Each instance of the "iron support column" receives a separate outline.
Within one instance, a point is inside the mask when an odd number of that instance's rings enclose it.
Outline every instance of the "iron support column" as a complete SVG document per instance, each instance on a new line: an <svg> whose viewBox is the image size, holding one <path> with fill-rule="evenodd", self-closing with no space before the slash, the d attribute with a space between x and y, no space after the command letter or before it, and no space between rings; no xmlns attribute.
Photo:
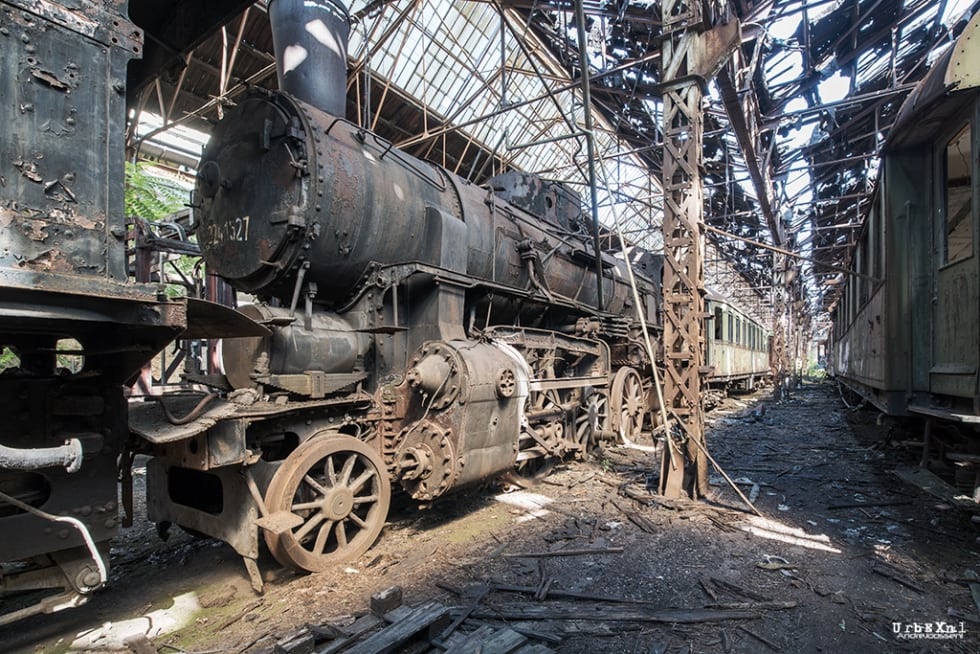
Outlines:
<svg viewBox="0 0 980 654"><path fill-rule="evenodd" d="M701 107L705 23L702 0L661 0L663 23L662 60L664 153L662 170L664 198L663 234L665 261L663 276L664 338L664 402L673 419L673 428L668 434L661 467L660 492L667 497L700 497L707 489L707 468L701 390L704 345L701 333L704 284L703 280L702 181L700 177L703 131Z"/></svg>
<svg viewBox="0 0 980 654"><path fill-rule="evenodd" d="M774 256L773 275L773 292L774 298L773 321L773 343L771 355L771 361L774 384L774 398L778 401L782 399L786 390L785 382L787 370L786 360L787 342L787 277L786 273L787 257L777 252Z"/></svg>
<svg viewBox="0 0 980 654"><path fill-rule="evenodd" d="M575 4L578 44L580 59L584 119L586 136L589 181L594 248L595 252L595 266L597 290L597 306L600 311L604 308L600 234L598 208L596 170L595 165L596 157L590 85L590 73L585 29L584 25L585 19L583 0L578 0Z"/></svg>

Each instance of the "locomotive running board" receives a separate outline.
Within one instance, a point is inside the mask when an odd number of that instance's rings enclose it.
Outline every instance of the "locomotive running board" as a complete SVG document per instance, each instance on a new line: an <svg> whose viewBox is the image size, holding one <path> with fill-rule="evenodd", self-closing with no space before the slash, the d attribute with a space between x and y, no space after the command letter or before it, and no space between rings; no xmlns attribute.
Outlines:
<svg viewBox="0 0 980 654"><path fill-rule="evenodd" d="M187 298L187 328L178 338L185 339L222 338L257 337L267 336L272 333L268 328L236 310L213 302L194 298Z"/></svg>

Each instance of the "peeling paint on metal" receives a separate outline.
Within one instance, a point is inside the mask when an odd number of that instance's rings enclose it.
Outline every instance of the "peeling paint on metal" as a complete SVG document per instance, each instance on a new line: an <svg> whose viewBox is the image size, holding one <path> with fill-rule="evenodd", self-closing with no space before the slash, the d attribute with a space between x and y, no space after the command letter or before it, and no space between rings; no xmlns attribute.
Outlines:
<svg viewBox="0 0 980 654"><path fill-rule="evenodd" d="M36 271L47 272L56 272L67 273L73 271L73 266L67 259L62 251L54 248L52 248L33 258L34 259L20 261L18 265L23 268L29 268Z"/></svg>

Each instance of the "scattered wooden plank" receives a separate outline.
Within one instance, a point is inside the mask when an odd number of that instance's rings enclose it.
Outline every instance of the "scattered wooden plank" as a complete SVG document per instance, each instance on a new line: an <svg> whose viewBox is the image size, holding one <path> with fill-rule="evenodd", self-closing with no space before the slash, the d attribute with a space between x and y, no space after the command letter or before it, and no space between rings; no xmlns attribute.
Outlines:
<svg viewBox="0 0 980 654"><path fill-rule="evenodd" d="M914 502L907 500L872 500L865 502L858 502L834 504L827 506L827 510L834 510L856 508L895 506L910 505Z"/></svg>
<svg viewBox="0 0 980 654"><path fill-rule="evenodd" d="M534 595L534 600L541 601L547 599L550 589L554 582L554 578L550 577L542 577L541 582L536 589Z"/></svg>
<svg viewBox="0 0 980 654"><path fill-rule="evenodd" d="M764 644L774 651L778 652L782 651L780 647L777 646L762 636L748 629L741 625L738 625L737 628L750 636L755 639Z"/></svg>
<svg viewBox="0 0 980 654"><path fill-rule="evenodd" d="M518 623L513 623L509 625L511 629L529 638L556 645L560 644L563 640L561 636L550 632L532 629Z"/></svg>
<svg viewBox="0 0 980 654"><path fill-rule="evenodd" d="M570 549L540 552L511 553L501 555L506 558L538 558L568 556L579 556L597 554L616 554L625 552L624 547L609 547L605 548L592 548Z"/></svg>
<svg viewBox="0 0 980 654"><path fill-rule="evenodd" d="M370 607L373 614L380 617L402 605L403 594L400 586L393 586L379 592L373 594L370 599Z"/></svg>
<svg viewBox="0 0 980 654"><path fill-rule="evenodd" d="M490 625L482 625L474 631L466 635L455 633L451 641L446 643L447 647L446 654L471 654L478 651L480 646L484 640L492 635L494 630Z"/></svg>
<svg viewBox="0 0 980 654"><path fill-rule="evenodd" d="M312 654L315 646L314 635L310 630L304 627L294 631L277 640L275 644L275 650L276 654Z"/></svg>
<svg viewBox="0 0 980 654"><path fill-rule="evenodd" d="M764 602L772 601L772 598L766 596L741 586L733 582L714 577L710 577L711 582L718 587L743 596L753 600Z"/></svg>
<svg viewBox="0 0 980 654"><path fill-rule="evenodd" d="M359 638L368 632L383 624L383 620L373 614L367 614L359 618L353 623L345 627L337 628L342 635L329 643L317 652L317 654L333 654L343 651L349 646L356 642Z"/></svg>
<svg viewBox="0 0 980 654"><path fill-rule="evenodd" d="M974 602L977 609L978 613L980 613L980 583L974 582L969 582L968 585Z"/></svg>
<svg viewBox="0 0 980 654"><path fill-rule="evenodd" d="M794 601L768 601L766 602L745 602L723 603L711 603L704 608L734 610L783 610L795 608L798 604Z"/></svg>
<svg viewBox="0 0 980 654"><path fill-rule="evenodd" d="M438 602L430 601L416 607L398 621L358 643L346 651L346 654L384 654L407 642L421 632L435 625L447 615L449 611L448 607Z"/></svg>
<svg viewBox="0 0 980 654"><path fill-rule="evenodd" d="M552 598L558 598L577 599L601 602L623 603L630 604L649 605L650 601L611 596L591 594L589 593L551 589L547 595ZM496 591L509 592L532 595L536 595L538 588L530 586L520 586L497 583L492 583L492 587Z"/></svg>
<svg viewBox="0 0 980 654"><path fill-rule="evenodd" d="M923 468L906 466L897 468L892 472L903 480L918 487L924 491L945 502L964 509L977 510L977 504L970 499L966 499L952 486L931 472Z"/></svg>
<svg viewBox="0 0 980 654"><path fill-rule="evenodd" d="M513 630L506 628L496 632L494 635L487 639L482 643L479 651L483 654L508 654L527 643L527 638Z"/></svg>
<svg viewBox="0 0 980 654"><path fill-rule="evenodd" d="M963 621L969 622L973 624L980 624L980 619L975 614L971 614L952 608L947 608L947 615L952 618Z"/></svg>
<svg viewBox="0 0 980 654"><path fill-rule="evenodd" d="M612 505L625 515L630 521L644 532L652 534L657 533L659 530L656 524L638 512L623 507L613 500Z"/></svg>
<svg viewBox="0 0 980 654"><path fill-rule="evenodd" d="M490 591L490 586L482 585L481 586L463 609L447 627L439 635L439 639L446 639L462 624L479 605L483 599Z"/></svg>
<svg viewBox="0 0 980 654"><path fill-rule="evenodd" d="M703 577L698 580L700 584L706 593L712 600L717 601L718 598L712 583L710 579L706 577Z"/></svg>
<svg viewBox="0 0 980 654"><path fill-rule="evenodd" d="M924 589L915 583L900 571L889 565L881 561L876 560L872 562L872 571L877 574L889 578L906 587L921 593L925 593Z"/></svg>
<svg viewBox="0 0 980 654"><path fill-rule="evenodd" d="M732 650L733 644L728 634L727 630L723 629L720 632L720 638L722 646L723 651L725 654L729 654Z"/></svg>
<svg viewBox="0 0 980 654"><path fill-rule="evenodd" d="M522 647L513 654L554 654L554 650L542 644L532 644Z"/></svg>
<svg viewBox="0 0 980 654"><path fill-rule="evenodd" d="M473 613L473 617L485 619L524 620L576 620L588 622L643 622L688 624L728 620L755 619L761 617L758 612L743 610L686 609L645 610L641 608L628 608L618 605L611 607L596 606L584 607L582 605L562 606L525 605L481 610Z"/></svg>

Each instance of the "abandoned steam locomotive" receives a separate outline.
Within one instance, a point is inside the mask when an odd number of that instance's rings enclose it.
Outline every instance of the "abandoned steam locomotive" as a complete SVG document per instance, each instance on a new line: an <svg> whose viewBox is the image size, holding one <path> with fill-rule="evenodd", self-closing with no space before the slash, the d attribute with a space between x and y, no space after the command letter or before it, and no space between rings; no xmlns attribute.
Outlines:
<svg viewBox="0 0 980 654"><path fill-rule="evenodd" d="M155 402L132 409L131 429L155 454L148 467L148 513L154 522L175 524L228 542L243 556L255 586L262 585L255 565L261 535L280 563L312 572L360 554L374 542L385 523L393 483L419 502L428 503L456 488L508 472L536 476L564 455L580 454L599 438L640 439L647 410L651 359L640 338L641 321L657 326L660 260L646 253L636 256L637 294L633 294L623 258L595 249L577 197L563 187L513 172L494 179L490 189L476 187L434 165L407 156L382 139L344 119L348 14L333 0L275 0L269 4L281 85L278 92L254 92L217 124L201 162L194 199L198 239L208 266L238 289L265 299L240 311L270 331L266 337L226 339L221 343L227 394L195 407L198 398L184 399L189 415L174 421L181 398L164 398L169 420Z"/></svg>

